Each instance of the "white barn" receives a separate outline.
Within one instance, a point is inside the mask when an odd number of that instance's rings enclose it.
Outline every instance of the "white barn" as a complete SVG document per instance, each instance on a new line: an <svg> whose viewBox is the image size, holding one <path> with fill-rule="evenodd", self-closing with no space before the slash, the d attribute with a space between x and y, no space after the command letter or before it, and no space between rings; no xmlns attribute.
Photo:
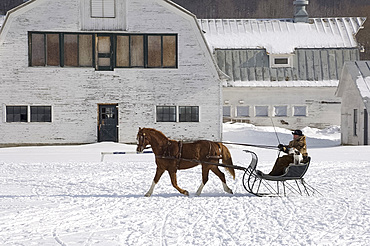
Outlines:
<svg viewBox="0 0 370 246"><path fill-rule="evenodd" d="M251 123L257 125L271 125L273 120L274 125L291 129L303 128L307 126L320 128L324 128L332 125L340 125L340 98L334 96L338 85L340 73L344 62L358 60L360 51L355 35L363 25L366 18L355 17L327 18L308 18L305 6L309 1L294 1L296 9L294 18L282 19L202 19L198 20L220 69L229 76L223 87L224 121L237 121Z"/></svg>
<svg viewBox="0 0 370 246"><path fill-rule="evenodd" d="M369 131L370 123L369 125L370 103L370 61L355 61L353 62L346 62L344 66L338 88L336 92L336 95L342 98L341 113L341 143L344 145L368 145L370 140Z"/></svg>
<svg viewBox="0 0 370 246"><path fill-rule="evenodd" d="M159 0L30 0L7 13L0 31L0 145L55 144L72 144L108 141L131 143L136 141L136 134L139 127L151 127L160 130L168 136L179 140L199 139L222 140L222 73L217 67L195 16L171 1Z"/></svg>

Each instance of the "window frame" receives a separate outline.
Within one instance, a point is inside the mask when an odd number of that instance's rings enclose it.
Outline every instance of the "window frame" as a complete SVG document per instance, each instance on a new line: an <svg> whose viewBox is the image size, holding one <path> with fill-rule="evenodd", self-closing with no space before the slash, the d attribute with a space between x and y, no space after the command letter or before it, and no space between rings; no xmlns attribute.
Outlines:
<svg viewBox="0 0 370 246"><path fill-rule="evenodd" d="M90 17L93 18L116 18L116 0L90 0ZM109 3L112 3L113 1L113 13L109 13L105 11L106 7L109 7ZM98 2L101 2L101 6L93 7L94 3L96 4L100 3ZM100 8L101 7L101 10Z"/></svg>
<svg viewBox="0 0 370 246"><path fill-rule="evenodd" d="M52 122L52 107L47 105L31 105L30 104L29 109L30 107L29 122L39 122L37 123L44 122ZM36 115L37 119L33 121L34 117L33 109L41 110L42 109L45 111L46 108L49 109L49 114L45 113L44 114L38 113L36 113L37 117ZM41 118L41 119L39 119L40 116ZM42 119L42 118L46 118L44 119ZM47 118L44 117L49 117Z"/></svg>
<svg viewBox="0 0 370 246"><path fill-rule="evenodd" d="M29 67L50 67L87 68L95 68L96 71L105 70L107 69L98 69L96 56L98 47L96 41L97 35L105 35L111 37L112 47L112 58L111 56L112 71L116 68L134 68L157 69L178 69L178 33L159 33L155 34L147 33L106 33L84 32L52 32L30 31L28 33L28 62ZM55 58L55 60L59 60L59 65L48 65L48 55L47 36L59 34L59 50L55 51L59 57ZM151 37L160 37L160 65L150 66L149 62L151 58L148 52L148 40ZM76 35L77 41L76 48L77 66L66 65L68 60L65 56L68 54L66 46L65 39L69 34L71 36ZM122 65L118 57L121 53L118 40L120 36L128 36L128 51L126 51L128 63L128 65ZM138 50L141 61L140 64L133 64L132 54L133 56L132 38L142 36L142 49ZM91 36L91 53L87 59L91 59L91 65L87 65L84 63L90 63L80 59L81 53L84 49L89 50L89 40L84 44L87 46L81 47L80 39L83 35ZM168 49L164 46L164 39L168 39L169 46ZM41 45L33 43L37 41L42 41ZM171 58L166 57L171 55Z"/></svg>
<svg viewBox="0 0 370 246"><path fill-rule="evenodd" d="M288 106L286 105L276 105L278 106L274 106L274 117L287 117L288 115ZM276 111L281 111L278 109L284 109L283 112L284 110L284 114L280 114L280 113Z"/></svg>
<svg viewBox="0 0 370 246"><path fill-rule="evenodd" d="M255 111L255 117L269 117L269 106L265 105L258 105L254 107ZM266 116L264 113L263 115L258 113L260 112L261 109L265 109L262 111L266 111ZM260 110L258 110L259 108Z"/></svg>
<svg viewBox="0 0 370 246"><path fill-rule="evenodd" d="M222 113L223 117L231 117L231 106L229 105L223 105L223 108ZM229 114L224 114L227 113Z"/></svg>
<svg viewBox="0 0 370 246"><path fill-rule="evenodd" d="M139 33L135 34L114 34L114 68L135 68L158 69L178 69L178 34L174 33L160 33L156 34L146 33ZM150 63L149 47L150 45L149 43L150 37L160 37L160 44L161 48L160 55L160 66L151 66ZM117 63L119 52L116 50L120 47L117 47L118 42L117 37L128 36L128 41L129 45L127 54L128 54L128 66L118 66ZM142 35L143 39L143 46L142 48L143 52L142 57L144 63L139 65L137 64L133 64L132 59L132 37L137 37ZM175 42L174 46L174 61L172 66L166 64L164 56L165 56L165 49L163 41L167 37L173 37Z"/></svg>
<svg viewBox="0 0 370 246"><path fill-rule="evenodd" d="M5 105L5 122L8 123L49 123L53 122L53 107L50 105ZM50 120L46 121L47 120L38 120L34 121L33 118L32 108L38 108L40 107L49 108L50 110ZM13 120L9 120L8 116L8 112L10 108L14 108L15 107L22 107L24 111L25 109L26 117L25 115L26 120L15 121ZM20 118L22 117L21 115Z"/></svg>
<svg viewBox="0 0 370 246"><path fill-rule="evenodd" d="M178 106L179 118L178 116L179 122L200 122L200 117L199 119L200 114L199 110L199 106ZM182 114L182 109L185 110L185 114ZM187 111L190 110L190 117ZM193 111L194 109L195 111L195 112ZM190 118L190 119L188 118L189 116ZM184 118L185 116L185 120Z"/></svg>
<svg viewBox="0 0 370 246"><path fill-rule="evenodd" d="M238 105L236 108L236 117L250 117L250 106L246 106ZM244 110L248 111L247 112L247 114L244 114Z"/></svg>
<svg viewBox="0 0 370 246"><path fill-rule="evenodd" d="M303 105L295 105L297 106L293 106L293 116L296 117L307 117L307 106ZM300 114L297 114L297 112L298 110L296 109L300 107L300 108L304 108L305 113L304 115Z"/></svg>
<svg viewBox="0 0 370 246"><path fill-rule="evenodd" d="M5 122L10 123L25 123L29 122L29 117L28 106L26 105L6 105L5 108L5 115L6 117ZM18 109L18 107L20 112L18 113L14 113L15 108L16 109ZM19 114L19 120L14 120L15 117L18 116ZM25 120L24 117L24 113L21 112L24 110L25 110ZM11 121L10 119L10 114L12 117ZM8 112L10 111L13 111L12 113ZM22 114L23 116L23 121L22 118Z"/></svg>
<svg viewBox="0 0 370 246"><path fill-rule="evenodd" d="M156 107L156 122L167 122L172 123L177 122L177 108L176 106L158 105ZM168 116L168 121L165 117L166 114L167 116L167 113L159 113L160 110L159 109L165 110L163 109L169 109ZM174 112L171 112L171 109L174 109Z"/></svg>
<svg viewBox="0 0 370 246"><path fill-rule="evenodd" d="M286 68L293 67L293 54L269 54L269 64L271 68ZM278 63L275 61L281 60L285 60L286 58L287 63Z"/></svg>

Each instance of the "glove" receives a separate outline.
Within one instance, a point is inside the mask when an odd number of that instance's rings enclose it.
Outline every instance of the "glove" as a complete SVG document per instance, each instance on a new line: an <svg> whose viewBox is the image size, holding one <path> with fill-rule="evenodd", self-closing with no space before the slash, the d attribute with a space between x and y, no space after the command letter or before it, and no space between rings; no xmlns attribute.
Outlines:
<svg viewBox="0 0 370 246"><path fill-rule="evenodd" d="M283 144L279 144L278 147L280 151L284 151L284 145Z"/></svg>

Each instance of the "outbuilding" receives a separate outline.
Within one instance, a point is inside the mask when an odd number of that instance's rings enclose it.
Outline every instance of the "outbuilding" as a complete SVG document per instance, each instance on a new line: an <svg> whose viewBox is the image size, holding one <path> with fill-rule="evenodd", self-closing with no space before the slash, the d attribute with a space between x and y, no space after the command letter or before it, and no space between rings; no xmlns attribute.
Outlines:
<svg viewBox="0 0 370 246"><path fill-rule="evenodd" d="M346 62L344 65L336 95L342 99L341 112L341 143L344 145L369 145L369 127L370 99L370 61L354 61L352 62Z"/></svg>

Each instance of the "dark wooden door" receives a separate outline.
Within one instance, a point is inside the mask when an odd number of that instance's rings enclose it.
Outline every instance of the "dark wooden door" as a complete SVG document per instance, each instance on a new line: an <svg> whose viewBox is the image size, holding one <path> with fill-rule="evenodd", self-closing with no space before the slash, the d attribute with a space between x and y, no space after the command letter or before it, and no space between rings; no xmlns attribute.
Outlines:
<svg viewBox="0 0 370 246"><path fill-rule="evenodd" d="M98 141L100 142L105 141L109 141L118 142L118 113L117 104L113 104L115 105L99 105L99 112L98 133Z"/></svg>
<svg viewBox="0 0 370 246"><path fill-rule="evenodd" d="M364 109L364 145L368 145L368 114L367 109Z"/></svg>

